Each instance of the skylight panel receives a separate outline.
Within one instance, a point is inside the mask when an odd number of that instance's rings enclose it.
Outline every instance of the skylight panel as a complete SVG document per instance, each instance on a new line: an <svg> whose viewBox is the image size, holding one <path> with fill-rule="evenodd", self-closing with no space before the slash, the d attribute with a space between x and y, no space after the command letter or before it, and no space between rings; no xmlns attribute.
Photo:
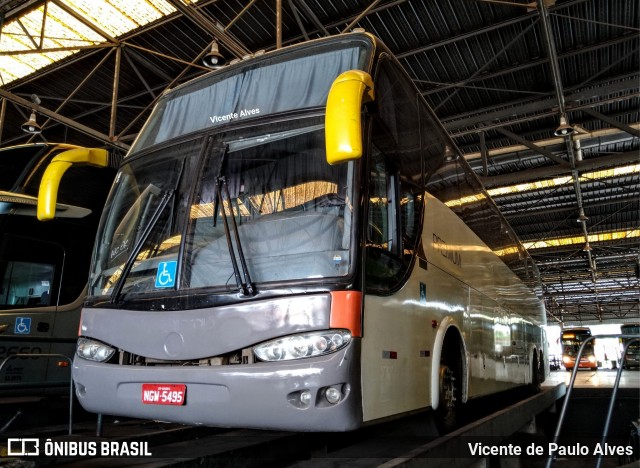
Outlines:
<svg viewBox="0 0 640 468"><path fill-rule="evenodd" d="M123 11L116 8L106 1L84 0L67 0L64 2L80 13L92 23L96 24L100 28L110 35L114 37L120 36L140 25L123 13ZM136 2L129 2L132 4Z"/></svg>
<svg viewBox="0 0 640 468"><path fill-rule="evenodd" d="M0 34L0 49L5 55L0 55L0 86L23 77L77 52L74 48L96 45L107 42L107 38L101 35L99 30L112 37L119 37L135 29L157 20L176 10L165 0L138 0L133 2L129 0L61 0L62 3L87 21L81 21L54 3L48 2L44 21L45 8L44 4L20 17L5 23ZM96 25L96 29L89 27L91 23ZM44 25L44 35L41 33Z"/></svg>

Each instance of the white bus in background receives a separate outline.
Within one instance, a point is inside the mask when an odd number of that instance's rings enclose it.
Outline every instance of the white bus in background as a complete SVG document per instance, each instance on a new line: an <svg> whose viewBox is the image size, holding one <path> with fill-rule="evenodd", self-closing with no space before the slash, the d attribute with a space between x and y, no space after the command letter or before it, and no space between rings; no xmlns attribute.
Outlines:
<svg viewBox="0 0 640 468"><path fill-rule="evenodd" d="M75 350L81 307L85 297L92 247L101 213L115 174L115 158L104 150L83 148L65 144L31 144L0 149L0 364L11 355L30 354L34 356L10 358L0 370L0 396L57 393L68 390L70 379L70 359L36 356L40 354L60 354L72 359ZM38 200L42 182L48 187L49 204L41 204L39 213Z"/></svg>
<svg viewBox="0 0 640 468"><path fill-rule="evenodd" d="M621 356L621 364L625 368L629 369L634 368L640 368L640 343L634 342L629 345L626 355ZM632 335L640 335L640 323L632 323L630 324L625 324L621 325L621 334ZM620 346L621 354L624 350L624 346L631 340L620 338Z"/></svg>

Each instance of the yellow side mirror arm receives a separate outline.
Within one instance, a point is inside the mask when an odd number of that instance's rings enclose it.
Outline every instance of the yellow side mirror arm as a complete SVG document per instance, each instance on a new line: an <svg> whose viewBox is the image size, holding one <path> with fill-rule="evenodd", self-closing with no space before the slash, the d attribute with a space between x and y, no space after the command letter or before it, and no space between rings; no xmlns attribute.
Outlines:
<svg viewBox="0 0 640 468"><path fill-rule="evenodd" d="M328 95L325 120L325 138L327 162L331 165L361 158L363 153L361 116L362 112L362 104L374 100L374 90L372 78L368 73L358 70L350 70L339 75L333 83Z"/></svg>
<svg viewBox="0 0 640 468"><path fill-rule="evenodd" d="M39 190L37 212L37 218L41 221L52 220L55 216L58 191L60 182L65 172L73 165L87 165L97 167L109 167L109 155L108 151L104 149L88 148L75 148L63 152L54 157L47 167L43 175L40 185Z"/></svg>

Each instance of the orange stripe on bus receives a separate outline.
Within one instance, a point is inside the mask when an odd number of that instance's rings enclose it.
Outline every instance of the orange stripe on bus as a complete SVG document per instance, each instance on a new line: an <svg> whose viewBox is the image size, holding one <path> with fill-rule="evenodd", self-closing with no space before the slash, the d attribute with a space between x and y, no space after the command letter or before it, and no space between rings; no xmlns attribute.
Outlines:
<svg viewBox="0 0 640 468"><path fill-rule="evenodd" d="M362 306L362 293L357 291L331 291L331 303L330 326L333 328L342 328L350 330L351 334L358 337L362 336L361 308Z"/></svg>

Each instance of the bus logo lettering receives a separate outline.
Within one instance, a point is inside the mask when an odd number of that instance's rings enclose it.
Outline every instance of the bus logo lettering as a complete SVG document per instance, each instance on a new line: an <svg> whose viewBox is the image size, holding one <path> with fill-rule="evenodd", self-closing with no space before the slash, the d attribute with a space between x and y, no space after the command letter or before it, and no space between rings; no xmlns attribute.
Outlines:
<svg viewBox="0 0 640 468"><path fill-rule="evenodd" d="M442 239L433 232L433 247L439 251L441 255L458 267L461 267L461 257L460 253L456 251Z"/></svg>

